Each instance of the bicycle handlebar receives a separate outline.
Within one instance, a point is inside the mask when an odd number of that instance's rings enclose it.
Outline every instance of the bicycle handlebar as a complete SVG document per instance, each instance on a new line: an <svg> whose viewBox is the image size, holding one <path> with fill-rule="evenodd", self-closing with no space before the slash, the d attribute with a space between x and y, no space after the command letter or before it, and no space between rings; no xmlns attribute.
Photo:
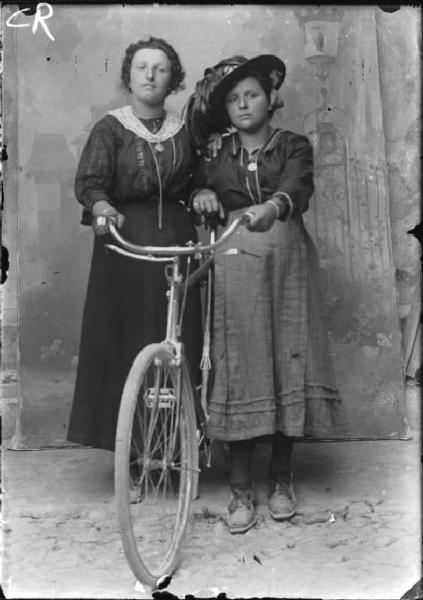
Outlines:
<svg viewBox="0 0 423 600"><path fill-rule="evenodd" d="M238 227L244 224L249 224L252 215L247 211L239 217L235 219L216 242L211 244L205 245L201 243L189 243L185 246L175 245L177 246L145 246L137 245L125 240L118 231L115 224L115 220L113 217L101 216L96 218L96 225L101 226L108 225L110 233L120 246L131 253L145 256L148 255L165 256L169 257L174 256L185 256L203 254L208 253L216 249L231 237ZM112 249L118 249L108 245L106 245Z"/></svg>

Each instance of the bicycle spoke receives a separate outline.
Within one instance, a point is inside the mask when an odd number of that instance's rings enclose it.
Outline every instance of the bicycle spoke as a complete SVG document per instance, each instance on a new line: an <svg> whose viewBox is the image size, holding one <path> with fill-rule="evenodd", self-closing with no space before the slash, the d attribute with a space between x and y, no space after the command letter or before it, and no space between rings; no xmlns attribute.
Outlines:
<svg viewBox="0 0 423 600"><path fill-rule="evenodd" d="M156 427L158 415L158 411L156 409L154 412L154 417L149 419L148 429L145 443L145 447L148 448L150 447L153 435L154 432Z"/></svg>
<svg viewBox="0 0 423 600"><path fill-rule="evenodd" d="M178 420L175 414L179 407L171 401L169 408L162 407L160 403L162 390L170 391L172 399L177 393L174 389L170 374L166 366L156 366L154 370L154 387L149 386L148 380L140 390L140 399L136 409L136 419L134 419L134 429L132 443L132 451L137 454L138 459L132 460L130 464L137 464L143 471L138 483L138 488L143 491L143 496L147 497L150 492L155 495L161 493L163 499L167 492L175 493L171 472L175 470L180 471L181 467L178 463L178 456L174 450L177 443L175 425ZM144 441L141 449L137 440L138 432ZM162 462L162 464L154 465L154 461ZM140 403L142 405L143 417L141 413Z"/></svg>
<svg viewBox="0 0 423 600"><path fill-rule="evenodd" d="M152 454L153 454L162 448L158 445L162 442L166 445L167 441L167 436L165 435L161 435L163 436L158 436L156 439L154 447L153 445ZM162 431L166 430L164 429L167 422L162 422L161 432Z"/></svg>

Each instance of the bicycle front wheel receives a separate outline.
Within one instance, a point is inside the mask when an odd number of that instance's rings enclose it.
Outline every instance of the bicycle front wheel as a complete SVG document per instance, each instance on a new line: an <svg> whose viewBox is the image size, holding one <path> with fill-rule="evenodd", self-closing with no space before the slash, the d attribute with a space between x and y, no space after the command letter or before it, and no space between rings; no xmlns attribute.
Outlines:
<svg viewBox="0 0 423 600"><path fill-rule="evenodd" d="M179 552L187 524L195 477L198 467L196 457L194 396L186 365L174 366L174 356L171 346L163 343L149 345L138 354L129 373L124 388L117 426L115 456L115 492L118 517L125 554L132 571L138 580L154 587L162 577L170 575L176 566Z"/></svg>

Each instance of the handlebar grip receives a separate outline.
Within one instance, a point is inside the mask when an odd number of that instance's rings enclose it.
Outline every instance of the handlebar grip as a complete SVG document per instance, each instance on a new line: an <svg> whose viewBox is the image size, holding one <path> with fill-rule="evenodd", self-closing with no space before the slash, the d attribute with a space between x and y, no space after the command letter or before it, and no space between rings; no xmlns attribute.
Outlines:
<svg viewBox="0 0 423 600"><path fill-rule="evenodd" d="M116 224L117 220L115 216L113 215L101 215L93 218L93 225L96 227L107 227L108 229L109 224Z"/></svg>
<svg viewBox="0 0 423 600"><path fill-rule="evenodd" d="M103 215L101 215L93 218L93 225L97 227L103 227L108 226L108 217Z"/></svg>

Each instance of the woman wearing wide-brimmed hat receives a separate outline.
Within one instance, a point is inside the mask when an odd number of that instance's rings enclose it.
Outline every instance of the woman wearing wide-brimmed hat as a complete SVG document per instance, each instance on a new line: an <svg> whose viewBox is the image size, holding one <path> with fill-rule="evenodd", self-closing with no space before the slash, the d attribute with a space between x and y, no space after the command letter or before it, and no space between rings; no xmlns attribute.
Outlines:
<svg viewBox="0 0 423 600"><path fill-rule="evenodd" d="M213 347L214 378L210 396L208 433L211 438L230 442L230 482L233 496L229 508L229 526L232 533L245 532L256 523L255 503L251 479L251 461L255 440L263 436L272 436L272 454L268 474L270 515L277 520L287 519L295 514L297 508L290 465L293 439L297 437L325 437L334 431L341 405L333 374L325 328L322 322L318 282L318 259L314 245L303 224L302 213L307 210L313 190L313 152L307 137L269 125L274 110L282 105L278 91L285 77L285 64L274 55L262 55L250 60L237 55L206 70L188 106L187 123L203 157L199 162L195 178L195 190L191 198L192 211L199 214L225 211L228 222L247 209L252 215L248 231L243 229L216 254ZM216 158L208 158L204 145L210 133L223 133L232 127L232 134L223 137L222 147Z"/></svg>

